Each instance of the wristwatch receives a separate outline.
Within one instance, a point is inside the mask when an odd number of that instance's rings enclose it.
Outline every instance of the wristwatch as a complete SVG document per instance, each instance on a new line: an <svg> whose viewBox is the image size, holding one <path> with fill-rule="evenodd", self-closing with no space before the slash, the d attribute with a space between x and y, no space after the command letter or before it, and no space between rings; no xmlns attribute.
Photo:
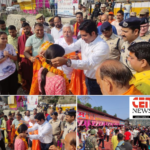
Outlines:
<svg viewBox="0 0 150 150"><path fill-rule="evenodd" d="M71 59L68 59L66 65L68 66L66 67L71 67Z"/></svg>

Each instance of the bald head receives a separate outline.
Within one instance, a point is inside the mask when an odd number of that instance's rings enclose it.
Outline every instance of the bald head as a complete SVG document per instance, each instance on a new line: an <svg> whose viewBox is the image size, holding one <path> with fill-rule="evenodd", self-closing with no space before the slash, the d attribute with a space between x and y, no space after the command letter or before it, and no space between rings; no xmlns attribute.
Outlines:
<svg viewBox="0 0 150 150"><path fill-rule="evenodd" d="M120 62L116 60L105 60L105 61L101 63L101 64L98 68L96 72L96 76L97 82L100 86L103 94L108 94L107 88L109 89L110 88L115 87L116 89L120 89L126 87L130 86L129 85L129 81L131 80L132 76L132 74L128 67L127 67L123 64ZM110 87L107 87L108 85ZM106 86L105 84L106 82Z"/></svg>
<svg viewBox="0 0 150 150"><path fill-rule="evenodd" d="M103 25L104 22L108 22L108 15L107 14L103 14L101 17L101 21Z"/></svg>
<svg viewBox="0 0 150 150"><path fill-rule="evenodd" d="M68 150L76 150L76 132L71 132L67 134L65 138L65 149Z"/></svg>

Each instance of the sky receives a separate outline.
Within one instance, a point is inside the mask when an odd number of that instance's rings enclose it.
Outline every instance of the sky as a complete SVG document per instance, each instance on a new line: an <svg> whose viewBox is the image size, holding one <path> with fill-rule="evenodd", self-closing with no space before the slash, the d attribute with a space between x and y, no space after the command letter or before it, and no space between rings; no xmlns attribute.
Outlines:
<svg viewBox="0 0 150 150"><path fill-rule="evenodd" d="M125 119L129 118L129 96L87 96L90 97L89 102L92 106L93 109L94 106L99 107L97 106L102 106L104 111L105 110L106 110L108 114L113 115L117 114L117 117L121 119ZM77 96L80 98L83 96Z"/></svg>

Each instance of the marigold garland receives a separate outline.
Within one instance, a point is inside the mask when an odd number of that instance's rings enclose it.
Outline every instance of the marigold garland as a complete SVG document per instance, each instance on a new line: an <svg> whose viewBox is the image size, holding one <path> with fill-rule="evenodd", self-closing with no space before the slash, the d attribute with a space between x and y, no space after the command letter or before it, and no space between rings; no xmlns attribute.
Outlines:
<svg viewBox="0 0 150 150"><path fill-rule="evenodd" d="M69 81L66 75L66 73L65 75L63 71L58 69L54 67L49 64L46 63L46 59L44 58L41 59L42 65L42 66L48 70L49 71L57 75L61 76L65 79L66 85L66 94L69 95Z"/></svg>
<svg viewBox="0 0 150 150"><path fill-rule="evenodd" d="M21 138L25 145L26 150L28 150L28 144L25 138ZM23 123L20 123L17 128L15 132L16 135L18 136L19 135L18 130L19 126Z"/></svg>

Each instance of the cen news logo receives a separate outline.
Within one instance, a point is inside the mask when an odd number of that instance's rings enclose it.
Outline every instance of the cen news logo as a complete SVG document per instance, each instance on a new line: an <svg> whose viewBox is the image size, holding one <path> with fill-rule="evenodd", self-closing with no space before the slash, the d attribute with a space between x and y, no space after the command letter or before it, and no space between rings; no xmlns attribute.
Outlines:
<svg viewBox="0 0 150 150"><path fill-rule="evenodd" d="M130 103L129 101L130 107L130 114L129 118L132 119L149 119L150 117L150 97L130 97Z"/></svg>

